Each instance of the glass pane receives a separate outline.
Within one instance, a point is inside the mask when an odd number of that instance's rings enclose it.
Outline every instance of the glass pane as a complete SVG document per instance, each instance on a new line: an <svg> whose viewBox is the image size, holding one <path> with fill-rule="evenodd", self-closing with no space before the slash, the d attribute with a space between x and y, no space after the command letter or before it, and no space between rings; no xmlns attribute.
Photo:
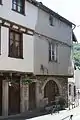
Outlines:
<svg viewBox="0 0 80 120"><path fill-rule="evenodd" d="M11 2L16 4L17 2L17 0L14 0Z"/></svg>
<svg viewBox="0 0 80 120"><path fill-rule="evenodd" d="M14 40L12 39L14 39L13 36L13 32L10 32L10 39Z"/></svg>
<svg viewBox="0 0 80 120"><path fill-rule="evenodd" d="M13 4L12 8L15 10L17 9L16 4Z"/></svg>
<svg viewBox="0 0 80 120"><path fill-rule="evenodd" d="M52 56L54 56L55 55L53 49L52 52Z"/></svg>
<svg viewBox="0 0 80 120"><path fill-rule="evenodd" d="M15 40L18 41L20 40L20 35L19 34L15 34Z"/></svg>
<svg viewBox="0 0 80 120"><path fill-rule="evenodd" d="M10 48L9 51L10 49L9 53L11 57L14 57L14 45L12 40L10 40L10 46L9 46Z"/></svg>
<svg viewBox="0 0 80 120"><path fill-rule="evenodd" d="M22 0L18 0L18 5L21 6L22 6Z"/></svg>
<svg viewBox="0 0 80 120"><path fill-rule="evenodd" d="M49 61L51 61L51 50L49 50Z"/></svg>
<svg viewBox="0 0 80 120"><path fill-rule="evenodd" d="M55 56L52 56L52 60L55 60Z"/></svg>
<svg viewBox="0 0 80 120"><path fill-rule="evenodd" d="M19 57L20 55L20 49L19 42L15 42L15 54L16 56L14 57Z"/></svg>
<svg viewBox="0 0 80 120"><path fill-rule="evenodd" d="M18 6L18 12L21 12L21 8L22 7Z"/></svg>
<svg viewBox="0 0 80 120"><path fill-rule="evenodd" d="M19 47L19 42L15 42L15 47Z"/></svg>
<svg viewBox="0 0 80 120"><path fill-rule="evenodd" d="M0 5L2 2L2 0L0 0Z"/></svg>
<svg viewBox="0 0 80 120"><path fill-rule="evenodd" d="M10 46L14 45L13 44L13 40L10 40Z"/></svg>

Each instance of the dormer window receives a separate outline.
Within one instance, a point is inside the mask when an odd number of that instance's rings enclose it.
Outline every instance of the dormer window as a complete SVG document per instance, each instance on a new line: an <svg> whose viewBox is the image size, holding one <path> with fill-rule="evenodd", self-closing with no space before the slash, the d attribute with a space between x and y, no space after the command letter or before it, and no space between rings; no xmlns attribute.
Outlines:
<svg viewBox="0 0 80 120"><path fill-rule="evenodd" d="M25 5L25 0L12 0L12 10L13 10L19 13L24 14L24 13L25 9L24 11Z"/></svg>
<svg viewBox="0 0 80 120"><path fill-rule="evenodd" d="M50 25L53 26L53 16L51 15L50 14L49 19Z"/></svg>

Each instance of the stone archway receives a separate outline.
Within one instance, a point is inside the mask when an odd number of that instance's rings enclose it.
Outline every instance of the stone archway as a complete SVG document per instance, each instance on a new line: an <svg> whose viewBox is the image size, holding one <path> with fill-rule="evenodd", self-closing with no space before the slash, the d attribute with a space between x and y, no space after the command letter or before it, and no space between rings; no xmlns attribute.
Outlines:
<svg viewBox="0 0 80 120"><path fill-rule="evenodd" d="M48 98L48 103L52 102L50 101L55 101L56 97L60 95L59 88L57 84L54 80L51 80L47 81L47 82L44 87L44 98Z"/></svg>

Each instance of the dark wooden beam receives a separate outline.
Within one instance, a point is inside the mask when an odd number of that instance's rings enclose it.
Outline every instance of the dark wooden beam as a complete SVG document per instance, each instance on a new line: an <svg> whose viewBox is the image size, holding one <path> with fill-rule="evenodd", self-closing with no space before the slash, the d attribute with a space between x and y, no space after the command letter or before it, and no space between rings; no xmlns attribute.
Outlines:
<svg viewBox="0 0 80 120"><path fill-rule="evenodd" d="M25 34L32 35L34 34L34 30L26 27L18 24L14 22L10 21L0 17L0 20L2 20L2 24L1 22L0 25L1 25L8 28L15 30L19 30L20 31L20 29L25 29L25 33L24 31L21 31L21 32ZM19 27L17 28L19 29L14 29L13 26ZM9 26L4 23L9 23L11 25ZM28 31L32 32L33 33L28 33Z"/></svg>

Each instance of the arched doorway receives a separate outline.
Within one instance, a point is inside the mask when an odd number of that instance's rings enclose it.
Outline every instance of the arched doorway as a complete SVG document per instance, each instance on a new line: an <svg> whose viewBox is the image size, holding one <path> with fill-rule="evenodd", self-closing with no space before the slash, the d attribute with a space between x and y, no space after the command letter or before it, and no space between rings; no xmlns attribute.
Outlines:
<svg viewBox="0 0 80 120"><path fill-rule="evenodd" d="M44 88L44 98L48 98L48 103L52 102L50 101L55 101L56 96L60 95L59 94L59 89L56 83L57 82L55 82L52 80L51 80L47 82Z"/></svg>

